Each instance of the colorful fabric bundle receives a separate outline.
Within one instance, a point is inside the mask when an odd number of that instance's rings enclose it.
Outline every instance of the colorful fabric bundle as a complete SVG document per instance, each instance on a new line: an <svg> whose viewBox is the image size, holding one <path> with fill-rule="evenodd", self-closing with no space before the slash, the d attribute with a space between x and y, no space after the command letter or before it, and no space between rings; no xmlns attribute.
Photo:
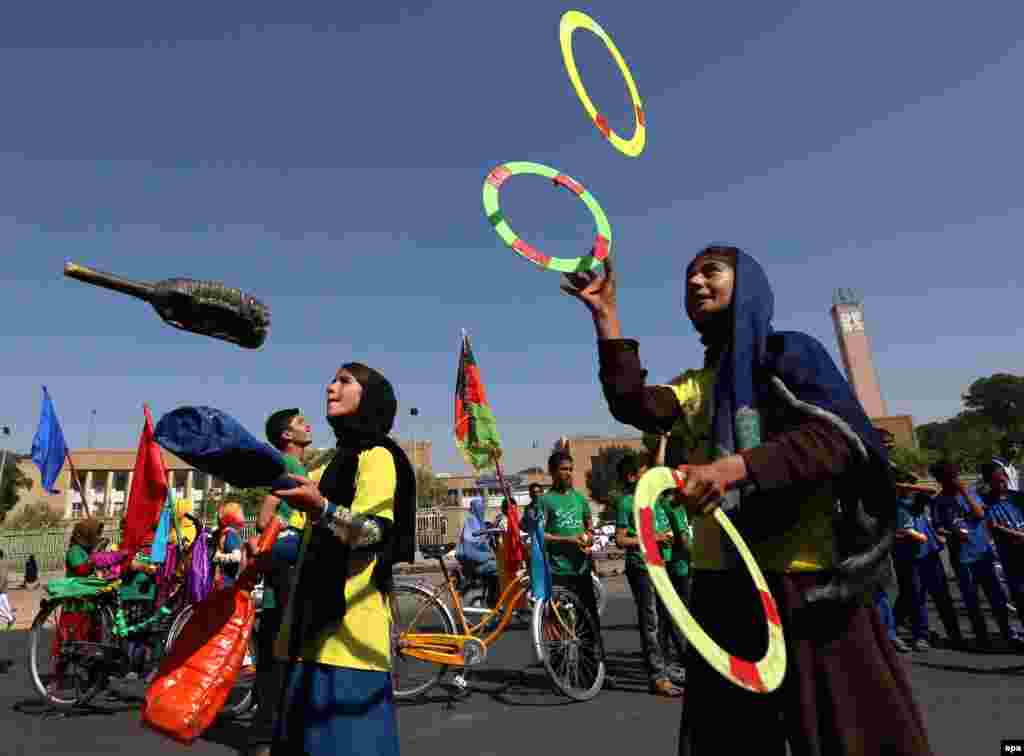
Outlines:
<svg viewBox="0 0 1024 756"><path fill-rule="evenodd" d="M156 425L155 438L158 444L197 469L239 488L268 487L281 490L293 487L295 482L288 478L284 456L277 450L253 436L236 420L220 410L203 406L185 406L164 415Z"/></svg>
<svg viewBox="0 0 1024 756"><path fill-rule="evenodd" d="M192 603L198 603L204 601L212 590L213 582L209 549L210 534L205 530L196 537L192 549L190 562L186 577L186 592L187 600Z"/></svg>

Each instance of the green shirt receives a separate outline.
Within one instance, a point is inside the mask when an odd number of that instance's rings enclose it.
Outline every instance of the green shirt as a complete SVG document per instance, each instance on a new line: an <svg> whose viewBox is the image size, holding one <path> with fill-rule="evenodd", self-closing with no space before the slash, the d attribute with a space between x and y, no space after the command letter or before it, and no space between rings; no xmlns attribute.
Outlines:
<svg viewBox="0 0 1024 756"><path fill-rule="evenodd" d="M585 521L590 520L590 508L583 496L572 488L562 494L552 489L539 498L539 505L544 521L544 533L560 536L577 536L585 531ZM585 575L592 570L590 555L573 543L557 543L545 542L552 575Z"/></svg>
<svg viewBox="0 0 1024 756"><path fill-rule="evenodd" d="M66 577L78 577L72 570L79 567L89 560L89 554L81 545L74 543L69 548L66 555Z"/></svg>
<svg viewBox="0 0 1024 756"><path fill-rule="evenodd" d="M689 523L685 506L673 506L671 497L664 497L658 500L656 507L664 511L676 540L666 556L666 568L669 573L683 577L688 576L690 556L689 551L679 543L680 535L684 535L688 538L692 549L693 537L693 530Z"/></svg>
<svg viewBox="0 0 1024 756"><path fill-rule="evenodd" d="M617 504L616 513L616 528L625 528L628 537L637 537L634 513L634 493L629 493L620 497ZM627 568L646 571L646 566L639 546L631 546L626 548L626 556L625 560ZM653 508L655 531L659 534L666 532L671 528L667 512L661 507L657 505ZM671 545L661 545L662 558L668 560L671 552Z"/></svg>
<svg viewBox="0 0 1024 756"><path fill-rule="evenodd" d="M293 510L284 499L279 499L274 513L287 524L289 529L294 529L298 521L292 522L294 515L301 514L297 510ZM307 476L307 471L300 461L288 454L284 454L286 473ZM265 579L264 583L261 607L267 609L277 609L275 592ZM293 532L290 536L301 538L301 532L297 534ZM288 532L287 528L282 533ZM297 529L301 531L301 526Z"/></svg>

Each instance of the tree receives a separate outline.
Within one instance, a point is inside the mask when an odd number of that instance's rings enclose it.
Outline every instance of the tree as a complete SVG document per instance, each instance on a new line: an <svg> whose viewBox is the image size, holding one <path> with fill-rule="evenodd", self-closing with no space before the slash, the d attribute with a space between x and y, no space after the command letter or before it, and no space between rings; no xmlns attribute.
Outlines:
<svg viewBox="0 0 1024 756"><path fill-rule="evenodd" d="M889 451L890 460L901 469L910 471L921 478L929 475L928 469L931 464L938 460L941 455L938 451L921 448L915 448L908 446L898 445Z"/></svg>
<svg viewBox="0 0 1024 756"><path fill-rule="evenodd" d="M636 450L623 446L611 446L601 448L593 461L591 469L586 476L586 482L591 498L603 505L600 518L602 523L608 522L614 519L614 502L622 493L622 486L618 476L618 464L625 457L636 453Z"/></svg>
<svg viewBox="0 0 1024 756"><path fill-rule="evenodd" d="M983 416L1004 435L1012 433L1016 434L1024 430L1024 377L1001 373L997 373L985 378L980 378L972 383L967 393L961 397L968 412L975 412Z"/></svg>
<svg viewBox="0 0 1024 756"><path fill-rule="evenodd" d="M241 506L246 520L255 520L258 516L264 499L270 492L270 488L233 488L230 492L226 493L219 491L215 493L211 491L207 493L202 505L202 510L206 523L213 523L216 528L217 510L221 504L227 502L238 502Z"/></svg>
<svg viewBox="0 0 1024 756"><path fill-rule="evenodd" d="M933 452L960 465L963 470L974 470L979 465L991 459L997 452L1000 441L1006 433L995 425L987 414L976 410L967 410L946 421L926 424L917 429L918 439L922 449Z"/></svg>
<svg viewBox="0 0 1024 756"><path fill-rule="evenodd" d="M417 509L439 507L447 497L447 486L435 476L431 470L421 467L415 468L416 476L416 487Z"/></svg>
<svg viewBox="0 0 1024 756"><path fill-rule="evenodd" d="M314 450L307 453L303 464L309 472L325 466L333 459L337 452L337 447L332 447L324 450Z"/></svg>
<svg viewBox="0 0 1024 756"><path fill-rule="evenodd" d="M33 503L28 504L3 521L4 528L15 530L36 530L55 527L63 525L63 512L52 509L45 500L40 499Z"/></svg>
<svg viewBox="0 0 1024 756"><path fill-rule="evenodd" d="M28 491L32 489L34 485L32 479L23 472L17 465L17 455L9 451L4 462L2 475L3 479L0 488L0 522L3 522L6 516L18 503L21 489Z"/></svg>

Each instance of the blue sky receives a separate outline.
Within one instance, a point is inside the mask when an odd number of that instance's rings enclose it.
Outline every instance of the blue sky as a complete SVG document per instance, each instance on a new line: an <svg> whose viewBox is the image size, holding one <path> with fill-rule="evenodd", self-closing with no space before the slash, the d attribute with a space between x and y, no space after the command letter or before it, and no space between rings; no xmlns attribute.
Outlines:
<svg viewBox="0 0 1024 756"><path fill-rule="evenodd" d="M847 2L598 2L565 7L541 1L399 4L379 3L44 3L6 12L0 32L0 245L5 250L0 297L5 365L0 423L14 426L13 447L27 452L37 423L42 382L49 386L70 445L85 446L94 409L97 447L135 447L146 401L157 416L183 404L208 404L231 412L257 433L272 410L299 404L313 420L318 446L333 443L323 416L323 386L340 363L356 358L379 368L396 384L402 408L397 433L433 440L435 470L464 471L451 435L451 400L460 327L469 329L513 470L539 462L560 434L632 432L610 419L597 382L593 327L582 305L559 292L559 275L537 269L503 247L482 215L482 179L495 164L519 159L547 163L582 181L601 202L612 224L624 331L638 340L651 379L660 381L701 361L700 345L681 311L683 265L711 241L736 243L762 261L776 290L777 328L807 330L838 356L828 310L836 286L859 289L889 413L911 413L918 424L954 415L971 380L995 372L1024 373L1018 312L1024 209L1021 199L1023 8L1013 3ZM66 259L147 281L179 276L221 280L252 292L270 304L274 321L265 348L254 352L171 329L141 302L62 278ZM648 148L635 160L615 152L588 122L563 69L557 34L559 17L571 7L591 13L612 36L633 71L647 110ZM536 178L521 176L504 185L501 205L516 232L551 255L574 256L587 250L594 228L583 203ZM597 37L577 31L575 53L586 86L616 131L632 132L628 96L616 68Z"/></svg>

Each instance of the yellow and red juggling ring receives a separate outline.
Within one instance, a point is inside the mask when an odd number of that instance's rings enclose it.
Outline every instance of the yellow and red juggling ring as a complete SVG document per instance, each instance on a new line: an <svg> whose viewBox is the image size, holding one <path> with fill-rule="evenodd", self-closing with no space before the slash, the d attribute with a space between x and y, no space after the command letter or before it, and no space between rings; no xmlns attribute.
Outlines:
<svg viewBox="0 0 1024 756"><path fill-rule="evenodd" d="M637 87L630 71L623 57L610 37L595 20L580 11L570 10L561 17L559 28L560 44L564 63L571 82L588 116L594 123L603 136L618 150L629 157L638 157L645 147L646 135L645 115ZM602 40L622 73L632 102L636 125L632 137L627 141L611 129L605 116L599 112L584 88L574 57L571 40L572 34L575 30L581 28L590 31Z"/></svg>
<svg viewBox="0 0 1024 756"><path fill-rule="evenodd" d="M749 549L722 509L714 509L713 517L736 547L760 595L767 626L768 644L765 655L758 661L742 659L726 652L698 624L672 586L656 537L654 507L659 496L666 490L683 488L685 478L679 471L664 467L656 467L649 470L638 482L634 498L634 515L642 553L650 576L658 594L676 625L710 666L739 687L758 693L770 693L779 687L785 675L786 653L785 642L777 605L762 574Z"/></svg>

